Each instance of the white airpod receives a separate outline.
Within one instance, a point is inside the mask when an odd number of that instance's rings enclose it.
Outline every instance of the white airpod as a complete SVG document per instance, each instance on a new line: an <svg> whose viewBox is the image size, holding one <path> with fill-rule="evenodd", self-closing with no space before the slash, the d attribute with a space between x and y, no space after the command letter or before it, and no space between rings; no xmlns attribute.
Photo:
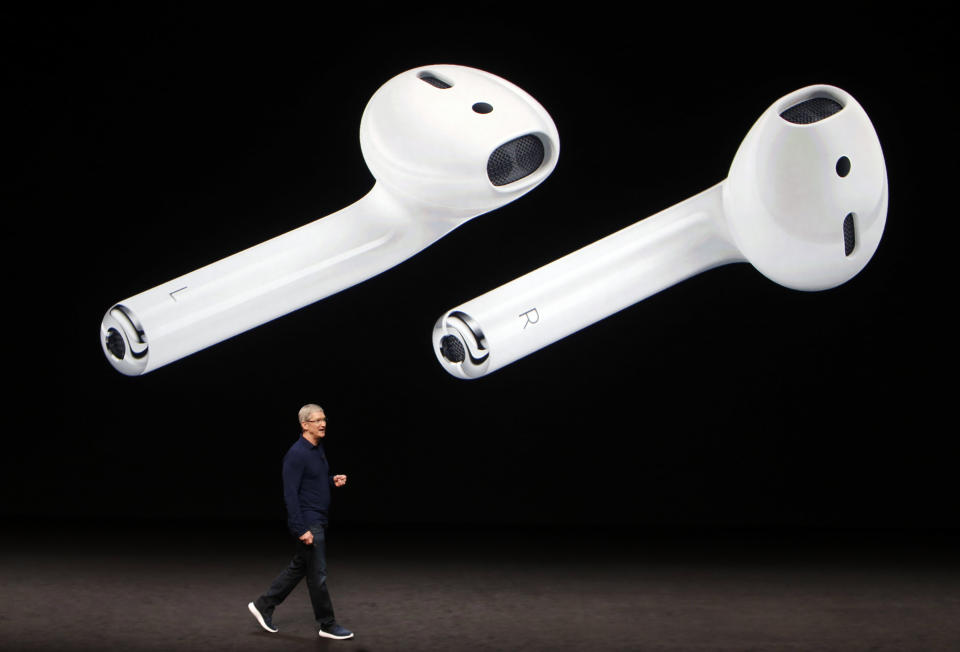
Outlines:
<svg viewBox="0 0 960 652"><path fill-rule="evenodd" d="M559 135L549 114L534 98L512 83L484 71L455 65L434 65L403 72L380 87L367 104L360 123L360 143L365 160L377 182L371 191L357 202L333 214L117 303L107 311L100 328L101 346L109 362L124 375L143 374L351 286L400 263L475 216L491 211L521 196L541 183L554 170L559 152Z"/></svg>
<svg viewBox="0 0 960 652"><path fill-rule="evenodd" d="M686 200L453 309L441 316L434 327L433 342L437 358L447 371L460 378L475 378L489 373L700 272L729 263L747 261L772 280L787 287L811 291L827 289L846 282L863 269L878 247L886 221L888 194L886 169L879 139L865 111L850 94L834 86L816 85L793 92L774 103L755 123L738 150L726 180Z"/></svg>

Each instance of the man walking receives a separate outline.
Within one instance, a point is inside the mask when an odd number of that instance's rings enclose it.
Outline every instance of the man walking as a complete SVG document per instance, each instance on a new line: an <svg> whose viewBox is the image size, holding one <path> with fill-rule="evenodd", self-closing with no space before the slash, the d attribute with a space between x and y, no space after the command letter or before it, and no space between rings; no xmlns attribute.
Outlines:
<svg viewBox="0 0 960 652"><path fill-rule="evenodd" d="M302 578L306 578L320 638L348 639L354 636L352 632L336 623L326 581L325 536L332 487L345 486L347 475L331 475L321 441L326 435L326 418L323 409L317 404L308 404L299 410L299 419L302 431L301 436L285 455L282 470L284 498L287 510L289 530L298 540L296 553L288 567L276 577L266 592L248 605L249 610L264 629L270 632L278 632L272 622L273 611L287 596Z"/></svg>

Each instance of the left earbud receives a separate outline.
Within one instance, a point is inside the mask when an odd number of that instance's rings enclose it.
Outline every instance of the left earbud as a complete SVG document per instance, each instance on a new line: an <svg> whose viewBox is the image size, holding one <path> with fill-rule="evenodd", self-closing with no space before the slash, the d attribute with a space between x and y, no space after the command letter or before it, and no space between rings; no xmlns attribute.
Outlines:
<svg viewBox="0 0 960 652"><path fill-rule="evenodd" d="M481 70L456 65L434 65L403 72L379 88L365 107L360 126L360 148L377 183L366 196L338 212L112 305L101 322L100 341L107 360L125 375L141 375L370 278L402 262L473 217L494 210L533 189L554 170L559 152L559 136L550 115L534 98L510 82Z"/></svg>

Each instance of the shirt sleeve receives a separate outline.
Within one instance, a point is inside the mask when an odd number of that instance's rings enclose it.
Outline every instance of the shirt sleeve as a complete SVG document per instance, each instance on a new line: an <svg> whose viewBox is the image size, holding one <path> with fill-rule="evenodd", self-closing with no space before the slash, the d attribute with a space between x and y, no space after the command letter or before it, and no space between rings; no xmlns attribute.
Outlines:
<svg viewBox="0 0 960 652"><path fill-rule="evenodd" d="M308 530L301 509L299 494L300 487L304 471L304 463L302 457L291 451L284 457L282 472L284 499L288 517L288 528L293 535L298 538Z"/></svg>

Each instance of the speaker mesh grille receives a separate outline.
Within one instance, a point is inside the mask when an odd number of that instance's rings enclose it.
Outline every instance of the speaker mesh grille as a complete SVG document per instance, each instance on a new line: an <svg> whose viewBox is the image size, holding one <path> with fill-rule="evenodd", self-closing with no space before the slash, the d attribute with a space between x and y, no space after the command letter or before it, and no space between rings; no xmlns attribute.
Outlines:
<svg viewBox="0 0 960 652"><path fill-rule="evenodd" d="M429 84L435 87L443 89L449 89L452 85L428 73L421 73L419 76L420 79Z"/></svg>
<svg viewBox="0 0 960 652"><path fill-rule="evenodd" d="M809 124L817 122L838 112L844 107L834 100L829 98L820 97L810 99L793 106L781 113L780 116L787 121L796 124Z"/></svg>
<svg viewBox="0 0 960 652"><path fill-rule="evenodd" d="M848 256L853 252L856 242L853 214L851 213L846 216L843 223L843 235L844 239L845 255Z"/></svg>
<svg viewBox="0 0 960 652"><path fill-rule="evenodd" d="M499 147L490 155L487 165L488 177L493 185L500 186L516 181L527 176L539 168L544 158L544 146L540 139L533 135L526 135L507 142Z"/></svg>

